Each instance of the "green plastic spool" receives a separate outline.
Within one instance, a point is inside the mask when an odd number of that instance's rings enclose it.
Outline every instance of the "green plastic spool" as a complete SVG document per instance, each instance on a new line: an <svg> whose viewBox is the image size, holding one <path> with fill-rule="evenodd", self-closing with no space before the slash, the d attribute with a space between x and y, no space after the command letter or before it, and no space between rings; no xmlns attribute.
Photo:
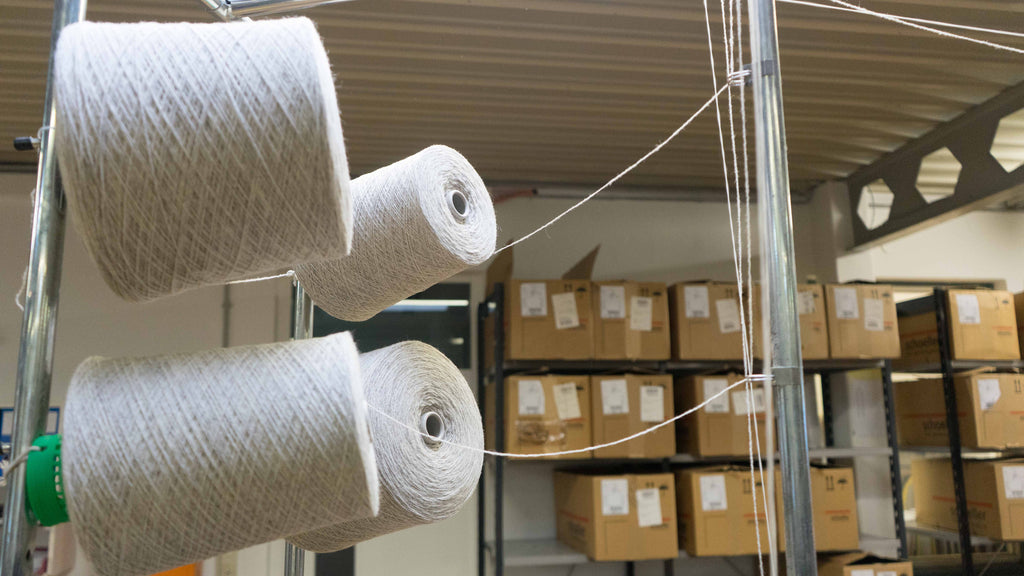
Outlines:
<svg viewBox="0 0 1024 576"><path fill-rule="evenodd" d="M61 453L62 437L58 434L38 437L32 445L39 449L29 452L26 463L26 493L30 512L42 526L52 526L69 521L63 485Z"/></svg>

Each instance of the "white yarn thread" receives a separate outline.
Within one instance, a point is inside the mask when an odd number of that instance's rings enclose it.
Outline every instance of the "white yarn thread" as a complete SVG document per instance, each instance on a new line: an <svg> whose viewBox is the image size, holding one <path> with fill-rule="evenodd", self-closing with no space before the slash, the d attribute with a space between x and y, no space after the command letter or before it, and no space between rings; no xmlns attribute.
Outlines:
<svg viewBox="0 0 1024 576"><path fill-rule="evenodd" d="M378 477L369 430L357 351L349 332L323 338L135 359L88 358L76 370L67 395L63 458L68 512L82 547L101 576L142 576L343 521L373 516L378 510Z"/></svg>
<svg viewBox="0 0 1024 576"><path fill-rule="evenodd" d="M483 449L483 433L480 415L475 398L460 370L438 350L422 342L408 341L361 355L360 361L368 403L381 408L370 413L370 426L374 439L381 486L380 514L376 517L350 521L290 537L290 541L301 548L317 552L333 552L378 536L419 525L440 521L455 515L475 490L482 468L483 454L460 450L451 444L464 445ZM438 436L417 436L427 431L427 416L440 430ZM388 419L402 423L416 433L397 430Z"/></svg>
<svg viewBox="0 0 1024 576"><path fill-rule="evenodd" d="M341 259L337 253L329 260L304 264L295 268L297 277L319 307L331 315L349 321L365 320L397 302L490 258L494 251L497 227L490 196L482 180L466 159L450 147L435 145L407 158L354 180L352 186L355 232L352 254ZM465 200L465 215L458 214L451 207L453 192Z"/></svg>
<svg viewBox="0 0 1024 576"><path fill-rule="evenodd" d="M309 18L290 18L270 21L202 24L172 23L116 24L85 22L70 25L61 34L56 54L57 148L69 210L90 254L113 291L128 301L144 301L202 286L273 273L302 263L347 254L352 231L348 171L333 78L320 37Z"/></svg>
<svg viewBox="0 0 1024 576"><path fill-rule="evenodd" d="M885 15L901 20L922 24L993 34L1024 38L1024 32L1020 32L967 25L942 21L891 14ZM778 0L779 2L807 6L852 13L866 13L861 9L847 8L839 6L835 6L802 0Z"/></svg>

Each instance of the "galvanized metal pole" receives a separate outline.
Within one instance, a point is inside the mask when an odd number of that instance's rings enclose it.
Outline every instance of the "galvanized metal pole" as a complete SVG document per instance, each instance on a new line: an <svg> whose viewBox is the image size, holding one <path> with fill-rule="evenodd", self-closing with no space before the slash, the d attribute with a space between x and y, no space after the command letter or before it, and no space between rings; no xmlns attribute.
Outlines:
<svg viewBox="0 0 1024 576"><path fill-rule="evenodd" d="M29 449L34 439L44 432L48 412L65 229L64 200L57 163L54 134L55 118L53 86L54 58L58 36L65 26L85 19L86 0L55 0L51 34L51 46L41 134L25 304L19 354L11 448L11 458L16 457ZM29 549L33 542L35 529L28 517L25 495L25 467L21 466L8 473L2 537L0 543L0 576L27 576L32 573Z"/></svg>
<svg viewBox="0 0 1024 576"><path fill-rule="evenodd" d="M294 284L294 297L292 305L292 339L298 340L311 338L313 333L313 303L311 299L305 292L301 284L295 279ZM285 554L284 576L303 576L304 570L305 551L286 541Z"/></svg>
<svg viewBox="0 0 1024 576"><path fill-rule="evenodd" d="M769 372L773 375L779 432L778 436L782 477L787 555L787 573L791 576L813 576L817 575L813 527L801 349L796 302L796 279L784 117L774 0L750 0L748 4L752 55L752 75L755 110L758 199L762 254L763 310L768 311L772 352Z"/></svg>

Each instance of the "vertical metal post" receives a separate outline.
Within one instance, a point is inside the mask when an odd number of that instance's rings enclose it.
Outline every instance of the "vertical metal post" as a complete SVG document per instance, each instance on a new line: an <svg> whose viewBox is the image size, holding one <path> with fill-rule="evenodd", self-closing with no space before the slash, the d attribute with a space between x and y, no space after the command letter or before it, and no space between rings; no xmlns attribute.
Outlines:
<svg viewBox="0 0 1024 576"><path fill-rule="evenodd" d="M311 299L305 292L301 284L296 279L293 284L292 323L292 340L298 340L311 338L313 333L313 303ZM303 576L304 570L305 551L286 541L285 554L284 576Z"/></svg>
<svg viewBox="0 0 1024 576"><path fill-rule="evenodd" d="M882 377L887 436L888 445L891 451L889 460L895 532L899 543L898 558L907 558L908 553L906 528L903 505L900 458L893 397L892 366L891 360L886 360L882 369Z"/></svg>
<svg viewBox="0 0 1024 576"><path fill-rule="evenodd" d="M85 19L86 0L55 0L51 32L50 55L40 144L25 304L19 352L11 448L12 459L28 450L36 437L44 433L48 412L63 252L65 224L64 199L57 162L54 128L56 124L54 105L54 58L58 37L65 26ZM8 472L0 560L0 576L27 576L32 573L29 548L33 540L35 530L28 516L25 495L25 469L22 465Z"/></svg>
<svg viewBox="0 0 1024 576"><path fill-rule="evenodd" d="M486 384L488 367L486 366L485 321L489 313L488 305L489 301L485 299L477 307L477 325L476 329L477 339L477 386L478 404L482 421L486 421ZM486 465L480 475L477 494L478 514L477 524L478 534L477 550L478 560L478 576L486 576L487 572L486 512Z"/></svg>
<svg viewBox="0 0 1024 576"><path fill-rule="evenodd" d="M822 400L823 418L822 426L823 428L825 447L831 448L835 446L834 429L834 415L832 397L831 372L825 371L820 374L820 380Z"/></svg>
<svg viewBox="0 0 1024 576"><path fill-rule="evenodd" d="M752 57L752 75L755 117L758 200L762 251L761 266L763 309L769 313L771 352L770 372L773 376L777 413L779 449L782 477L787 549L787 571L790 576L815 576L817 572L813 529L803 373L796 301L796 280L786 143L774 0L752 0L748 1Z"/></svg>
<svg viewBox="0 0 1024 576"><path fill-rule="evenodd" d="M494 325L495 338L494 363L494 378L493 382L495 402L495 449L500 452L506 451L505 427L505 399L504 368L505 338L505 287L503 283L497 283L494 288L493 299L496 304L493 313L495 318ZM504 576L504 534L503 525L504 457L495 457L495 543L494 547L495 567L495 576Z"/></svg>

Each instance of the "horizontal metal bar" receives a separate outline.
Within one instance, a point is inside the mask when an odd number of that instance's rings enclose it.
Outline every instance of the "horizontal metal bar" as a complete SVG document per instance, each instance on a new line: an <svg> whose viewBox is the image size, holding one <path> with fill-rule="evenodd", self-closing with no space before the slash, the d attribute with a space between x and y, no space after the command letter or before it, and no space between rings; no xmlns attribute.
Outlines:
<svg viewBox="0 0 1024 576"><path fill-rule="evenodd" d="M233 0L227 0L231 16L235 18L269 15L306 9L328 4L342 2L351 0ZM200 0L205 3L214 2L219 0Z"/></svg>

